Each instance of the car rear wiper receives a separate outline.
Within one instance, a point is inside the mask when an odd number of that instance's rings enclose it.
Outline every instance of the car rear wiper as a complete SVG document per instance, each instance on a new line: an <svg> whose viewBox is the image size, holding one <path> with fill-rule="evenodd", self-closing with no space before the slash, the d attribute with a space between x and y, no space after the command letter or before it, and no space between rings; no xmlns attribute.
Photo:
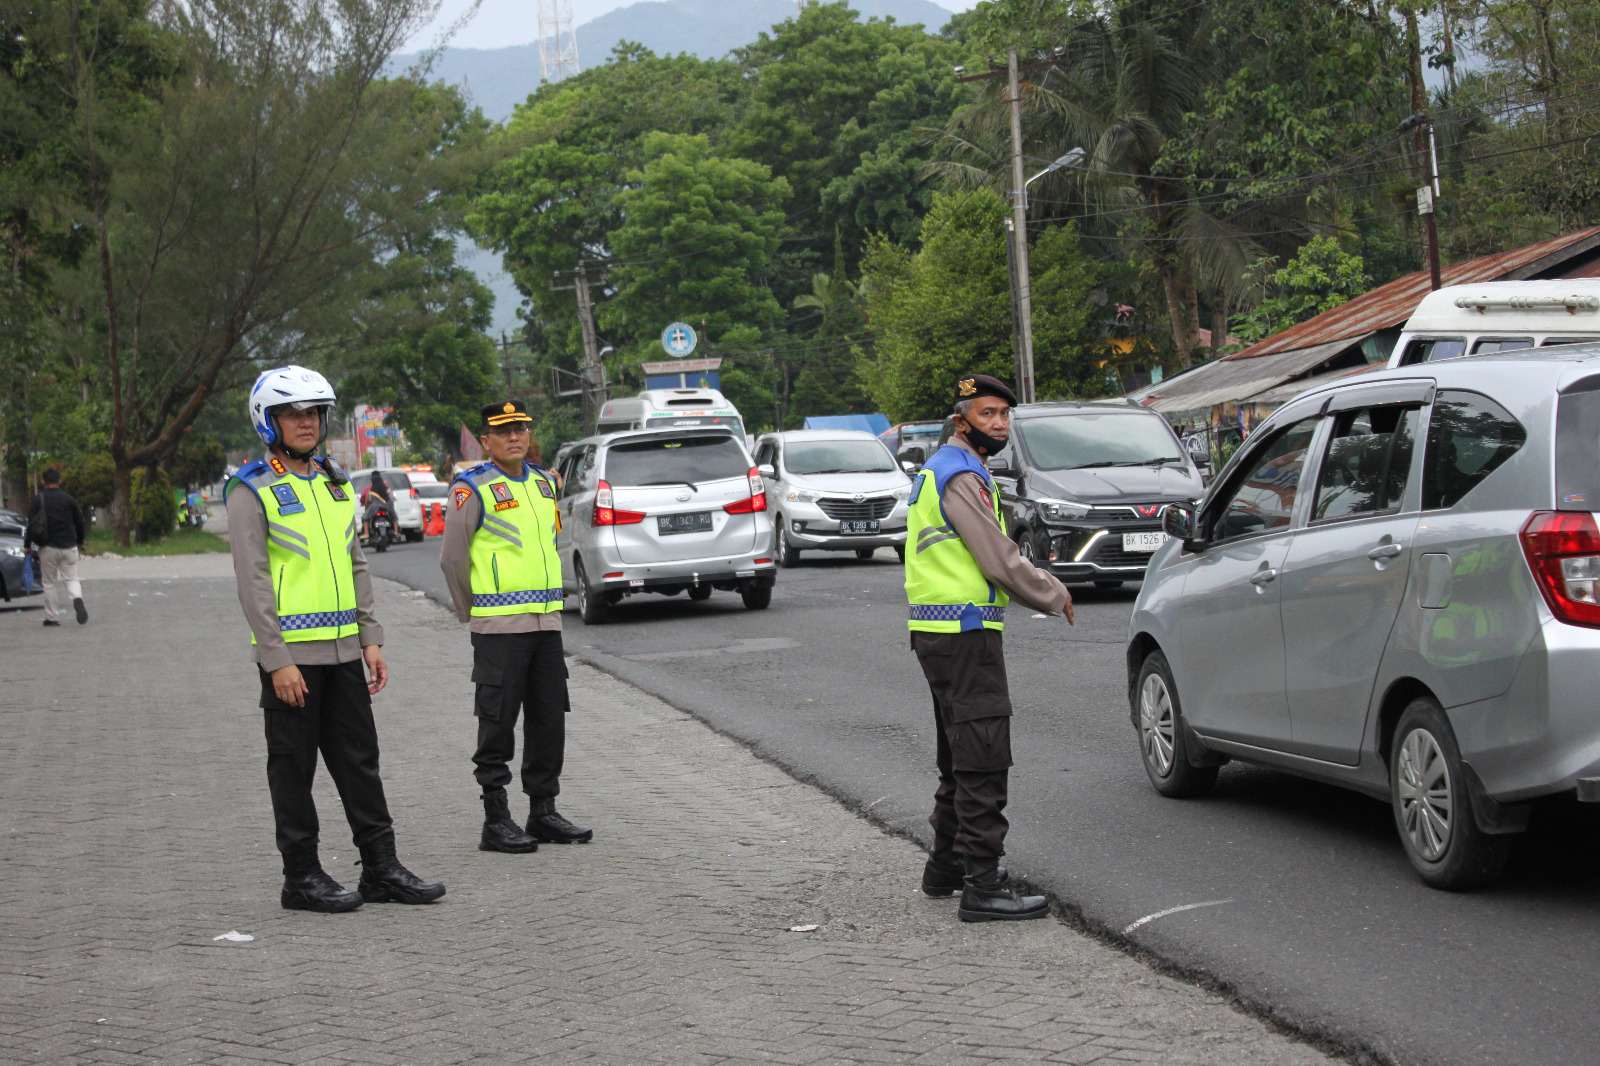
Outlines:
<svg viewBox="0 0 1600 1066"><path fill-rule="evenodd" d="M686 485L693 491L698 492L698 487L692 482L686 480L678 479L677 480L645 482L641 483L640 487L675 485Z"/></svg>

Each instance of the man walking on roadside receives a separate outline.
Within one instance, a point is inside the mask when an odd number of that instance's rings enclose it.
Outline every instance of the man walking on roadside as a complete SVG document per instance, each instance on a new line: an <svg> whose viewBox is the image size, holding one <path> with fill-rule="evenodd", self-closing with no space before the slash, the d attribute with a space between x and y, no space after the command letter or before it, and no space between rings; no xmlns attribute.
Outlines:
<svg viewBox="0 0 1600 1066"><path fill-rule="evenodd" d="M939 898L963 890L958 915L964 921L1019 920L1045 917L1048 903L1043 896L1020 896L999 864L1008 823L1002 812L1007 804L1011 708L1002 646L1005 606L1013 598L1033 609L1074 621L1070 595L1055 577L1027 562L1007 535L996 488L983 461L1007 447L1014 393L992 376L973 374L956 381L952 439L929 459L912 486L908 527L915 539L907 548L905 572L911 646L926 676L934 701L939 779L932 816L933 848L923 874L923 892Z"/></svg>
<svg viewBox="0 0 1600 1066"><path fill-rule="evenodd" d="M333 913L352 910L367 902L429 903L445 895L444 884L423 882L400 863L379 769L379 753L371 697L386 687L388 675L367 564L356 535L358 524L348 476L333 461L313 454L324 438L335 394L324 376L295 365L264 372L252 387L247 404L253 425L270 454L240 469L223 489L238 592L255 647L268 753L267 774L285 879L280 898L283 908ZM318 856L319 824L311 790L319 751L338 789L363 866L357 893L343 888L323 870Z"/></svg>
<svg viewBox="0 0 1600 1066"><path fill-rule="evenodd" d="M49 468L40 476L44 488L33 498L24 536L26 549L30 541L37 547L44 594L44 627L59 627L58 591L64 584L79 625L87 624L88 615L77 570L80 551L86 539L87 528L83 512L75 499L61 488L61 473L55 468Z"/></svg>
<svg viewBox="0 0 1600 1066"><path fill-rule="evenodd" d="M554 484L547 470L528 462L532 420L521 401L506 400L484 406L482 444L489 461L465 471L453 480L440 561L460 622L468 622L474 651L475 713L478 720L478 744L474 758L485 814L479 850L518 853L535 852L539 843L582 843L591 840L593 831L573 825L554 807L564 760L565 716L569 706L561 629L563 579L553 537L560 527ZM524 714L521 784L532 805L525 831L511 816L506 789L512 778L508 763L515 753L515 727L519 713Z"/></svg>

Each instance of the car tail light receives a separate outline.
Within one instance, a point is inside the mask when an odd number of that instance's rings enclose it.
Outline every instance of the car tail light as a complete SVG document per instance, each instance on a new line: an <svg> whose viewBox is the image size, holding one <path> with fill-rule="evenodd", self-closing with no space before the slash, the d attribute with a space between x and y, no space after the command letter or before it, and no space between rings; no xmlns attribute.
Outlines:
<svg viewBox="0 0 1600 1066"><path fill-rule="evenodd" d="M751 467L748 473L748 481L750 494L748 498L724 505L724 510L730 514L738 514L763 512L767 509L763 478L757 468Z"/></svg>
<svg viewBox="0 0 1600 1066"><path fill-rule="evenodd" d="M635 524L642 522L646 516L643 512L616 510L613 505L613 490L606 481L602 480L598 482L592 525L603 526Z"/></svg>
<svg viewBox="0 0 1600 1066"><path fill-rule="evenodd" d="M410 496L413 499L417 499L419 496L418 490L414 487L409 490Z"/></svg>
<svg viewBox="0 0 1600 1066"><path fill-rule="evenodd" d="M1520 537L1527 560L1548 605L1558 619L1569 623L1600 628L1600 529L1591 513L1541 511L1533 513L1522 529Z"/></svg>

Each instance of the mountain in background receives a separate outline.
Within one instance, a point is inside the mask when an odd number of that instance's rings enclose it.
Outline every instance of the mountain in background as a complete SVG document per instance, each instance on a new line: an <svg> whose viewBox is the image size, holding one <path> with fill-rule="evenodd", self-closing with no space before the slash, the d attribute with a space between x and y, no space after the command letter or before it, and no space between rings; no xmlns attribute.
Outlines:
<svg viewBox="0 0 1600 1066"><path fill-rule="evenodd" d="M576 28L579 59L584 69L605 63L615 45L624 40L638 41L658 55L675 55L683 51L706 59L723 57L731 50L753 42L759 34L798 13L796 0L648 0L604 14ZM491 120L504 121L540 84L538 45L528 44L496 49L444 49L435 64L430 77L464 87L472 100ZM851 5L863 18L892 17L902 25L919 23L935 33L949 21L952 12L928 0L851 0ZM403 68L416 61L416 54L396 56L396 63Z"/></svg>

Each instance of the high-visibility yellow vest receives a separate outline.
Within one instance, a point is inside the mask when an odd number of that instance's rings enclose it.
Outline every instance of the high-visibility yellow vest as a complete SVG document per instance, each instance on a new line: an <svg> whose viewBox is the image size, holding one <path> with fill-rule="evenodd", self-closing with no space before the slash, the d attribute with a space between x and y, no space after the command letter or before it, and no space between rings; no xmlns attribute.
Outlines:
<svg viewBox="0 0 1600 1066"><path fill-rule="evenodd" d="M465 471L452 482L452 496L464 487L478 494L483 514L470 546L472 617L558 612L562 609L563 586L561 565L553 537L560 527L554 484L545 471L524 462L522 477L512 478L491 461Z"/></svg>
<svg viewBox="0 0 1600 1066"><path fill-rule="evenodd" d="M334 481L314 461L311 476L299 476L276 457L247 464L224 488L224 499L241 485L256 493L267 519L267 549L280 631L286 643L328 640L358 635L356 596L353 583L353 557L358 529L355 506L349 484Z"/></svg>
<svg viewBox="0 0 1600 1066"><path fill-rule="evenodd" d="M908 629L923 632L966 632L982 628L1003 630L1007 594L983 573L972 554L943 512L942 495L950 479L963 472L977 473L987 486L1001 530L1005 531L1005 521L992 478L975 455L948 444L938 450L917 475L910 500L905 575L905 586L909 604Z"/></svg>

